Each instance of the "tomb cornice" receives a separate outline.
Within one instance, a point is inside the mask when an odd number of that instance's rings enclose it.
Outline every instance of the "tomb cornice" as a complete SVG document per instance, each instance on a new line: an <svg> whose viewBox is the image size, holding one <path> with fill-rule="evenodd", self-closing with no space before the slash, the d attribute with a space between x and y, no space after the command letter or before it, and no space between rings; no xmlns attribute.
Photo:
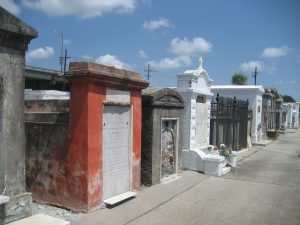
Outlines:
<svg viewBox="0 0 300 225"><path fill-rule="evenodd" d="M196 96L200 94L200 95L213 96L213 93L208 91L199 89L191 88L178 88L177 90L182 94L187 94L194 95Z"/></svg>
<svg viewBox="0 0 300 225"><path fill-rule="evenodd" d="M143 89L148 87L149 82L140 79L140 74L133 72L125 70L118 69L113 67L86 62L82 63L70 63L70 70L67 74L67 77L70 82L83 82L96 83L101 84L106 86L115 87L126 89ZM84 66L84 69L77 69L77 64Z"/></svg>

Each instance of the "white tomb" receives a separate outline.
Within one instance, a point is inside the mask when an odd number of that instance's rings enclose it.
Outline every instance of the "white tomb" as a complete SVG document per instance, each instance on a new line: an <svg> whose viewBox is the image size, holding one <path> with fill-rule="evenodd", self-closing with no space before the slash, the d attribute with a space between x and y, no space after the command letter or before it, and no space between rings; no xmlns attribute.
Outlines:
<svg viewBox="0 0 300 225"><path fill-rule="evenodd" d="M217 85L211 87L211 91L214 93L215 97L218 92L220 96L225 97L233 98L235 96L237 99L246 101L248 99L249 103L249 107L253 108L252 109L253 115L251 127L251 142L254 144L258 143L262 141L263 134L262 129L262 96L265 91L263 87L264 86L246 85Z"/></svg>
<svg viewBox="0 0 300 225"><path fill-rule="evenodd" d="M299 127L299 109L300 105L299 102L294 102L296 103L283 103L283 111L286 112L285 125L285 126L289 128L294 127Z"/></svg>
<svg viewBox="0 0 300 225"><path fill-rule="evenodd" d="M224 172L225 162L225 157L214 154L207 150L209 146L210 124L210 107L211 99L213 95L210 89L212 81L209 77L207 71L202 68L202 58L200 58L200 64L198 68L194 70L188 70L181 74L177 74L177 91L181 93L184 98L185 105L184 110L183 135L183 168L204 172L205 174L221 176Z"/></svg>

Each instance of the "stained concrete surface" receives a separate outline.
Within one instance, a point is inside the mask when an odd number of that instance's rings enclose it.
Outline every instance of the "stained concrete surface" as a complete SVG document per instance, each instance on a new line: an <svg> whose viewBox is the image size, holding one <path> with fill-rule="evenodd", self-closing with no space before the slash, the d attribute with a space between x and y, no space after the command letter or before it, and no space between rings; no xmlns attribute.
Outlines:
<svg viewBox="0 0 300 225"><path fill-rule="evenodd" d="M143 224L150 225L184 224L207 225L276 225L300 225L300 129L290 129L286 134L282 135L279 140L273 142L265 147L253 147L241 158L235 171L222 177L210 177L191 171L183 173L181 178L173 182L163 185L155 185L143 191L134 199L111 209L98 210L83 217L74 224L122 224L139 225Z"/></svg>
<svg viewBox="0 0 300 225"><path fill-rule="evenodd" d="M40 225L44 224L51 225L67 225L71 224L67 221L57 218L42 214L38 214L33 216L32 216L16 221L9 224L7 225Z"/></svg>

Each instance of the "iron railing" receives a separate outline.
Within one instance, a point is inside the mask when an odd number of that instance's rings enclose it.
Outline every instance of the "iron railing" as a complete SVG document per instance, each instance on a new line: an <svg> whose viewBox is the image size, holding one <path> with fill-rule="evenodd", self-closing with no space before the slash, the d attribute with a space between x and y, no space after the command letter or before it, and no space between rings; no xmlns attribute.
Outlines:
<svg viewBox="0 0 300 225"><path fill-rule="evenodd" d="M236 97L230 98L221 97L217 93L217 97L212 99L211 106L210 131L210 144L218 146L223 143L230 148L237 151L244 148L247 148L247 141L248 133L251 137L251 129L252 111L248 110L249 103L247 99L247 101L237 100Z"/></svg>

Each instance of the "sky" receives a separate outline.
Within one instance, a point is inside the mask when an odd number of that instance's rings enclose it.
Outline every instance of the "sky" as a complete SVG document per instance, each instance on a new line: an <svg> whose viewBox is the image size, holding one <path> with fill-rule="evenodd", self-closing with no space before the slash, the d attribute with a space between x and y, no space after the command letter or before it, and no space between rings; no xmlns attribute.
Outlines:
<svg viewBox="0 0 300 225"><path fill-rule="evenodd" d="M253 72L256 66L258 70L258 84L268 87L276 88L281 95L289 95L300 102L300 0L172 0L166 1L152 0L0 0L0 5L8 10L33 27L37 29L39 34L38 38L32 40L26 53L26 65L60 70L59 60L62 50L61 44L63 39L63 46L68 52L68 62L79 61L87 61L116 66L141 73L143 79L147 79L145 70L149 63L152 70L150 81L151 86L170 87L176 87L177 75L187 70L198 68L199 62L199 57L203 57L203 67L208 73L214 85L223 85L230 84L232 75L236 72L241 72L248 76L248 85L254 84Z"/></svg>

